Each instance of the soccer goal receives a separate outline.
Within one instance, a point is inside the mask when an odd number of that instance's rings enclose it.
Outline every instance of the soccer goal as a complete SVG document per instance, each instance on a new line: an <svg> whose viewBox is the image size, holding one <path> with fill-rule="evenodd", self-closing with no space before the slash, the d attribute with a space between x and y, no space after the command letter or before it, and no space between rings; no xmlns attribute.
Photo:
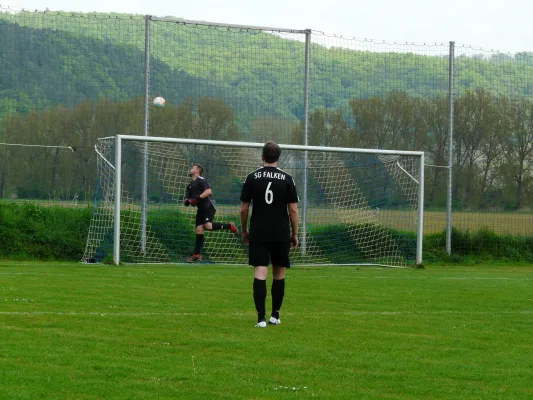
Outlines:
<svg viewBox="0 0 533 400"><path fill-rule="evenodd" d="M240 227L239 200L241 188L247 174L262 166L261 155L263 143L233 142L124 135L98 139L96 146L98 177L94 211L90 225L83 262L180 263L193 252L195 237L195 208L182 205L186 187L190 181L189 170L194 162L204 166L204 176L210 184L217 204L215 221L225 223L233 222ZM282 151L279 168L293 175L299 193L300 247L291 254L293 264L313 265L317 264L376 265L395 267L411 266L422 262L424 174L424 152L286 145L280 145ZM240 238L225 231L205 232L203 263L247 264L247 250Z"/></svg>

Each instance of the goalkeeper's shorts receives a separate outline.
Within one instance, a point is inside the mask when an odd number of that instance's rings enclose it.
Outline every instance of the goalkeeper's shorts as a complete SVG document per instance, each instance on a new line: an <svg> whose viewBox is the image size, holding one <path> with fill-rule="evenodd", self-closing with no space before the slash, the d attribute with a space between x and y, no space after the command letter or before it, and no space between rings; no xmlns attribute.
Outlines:
<svg viewBox="0 0 533 400"><path fill-rule="evenodd" d="M206 206L208 207L199 207L197 211L196 218L195 227L199 226L209 222L213 222L216 211L214 207L211 205Z"/></svg>
<svg viewBox="0 0 533 400"><path fill-rule="evenodd" d="M249 242L249 265L256 267L257 266L267 266L271 264L275 266L290 268L290 261L289 257L290 245L289 241L283 242L256 242Z"/></svg>

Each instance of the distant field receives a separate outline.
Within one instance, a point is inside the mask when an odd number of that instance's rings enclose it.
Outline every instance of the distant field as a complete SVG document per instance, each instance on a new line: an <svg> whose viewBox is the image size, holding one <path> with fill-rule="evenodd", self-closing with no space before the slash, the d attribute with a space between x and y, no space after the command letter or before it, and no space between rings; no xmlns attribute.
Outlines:
<svg viewBox="0 0 533 400"><path fill-rule="evenodd" d="M0 399L300 399L533 399L533 348L531 344L531 304L532 266L488 265L399 269L340 267L294 268L288 272L286 299L281 314L282 325L256 329L251 291L252 271L249 267L144 265L115 267L72 263L0 262Z"/></svg>
<svg viewBox="0 0 533 400"><path fill-rule="evenodd" d="M454 211L452 217L453 226L458 229L475 231L487 227L497 233L502 234L528 235L533 237L533 212L462 212ZM416 213L408 211L382 210L382 209L378 212L372 209L373 218L391 228L411 231L415 229ZM446 226L446 211L424 211L424 233L428 234L442 232ZM307 221L311 224L326 225L341 222L341 218L329 208L310 208L308 212ZM221 216L230 215L238 215L238 208L234 206L219 206L217 214ZM367 218L366 215L353 211L353 217L357 219L358 217Z"/></svg>
<svg viewBox="0 0 533 400"><path fill-rule="evenodd" d="M507 234L533 236L533 212L488 212L454 211L452 216L453 226L458 229L476 231L482 228L487 228L499 234ZM406 211L382 210L370 210L371 217L391 228L410 231L415 230L416 213ZM307 220L309 224L324 225L341 222L342 218L330 208L320 207L322 208L312 207L308 210ZM424 211L424 233L428 234L442 232L446 226L446 211ZM83 208L92 206L92 202L56 201L1 200L3 202L10 202L36 204L43 206L57 206L73 208ZM239 212L239 206L218 205L216 214L220 218L229 217L238 218ZM179 209L192 217L196 210L192 208L186 208L177 204L167 204L161 205L151 202L149 209L163 208L170 210ZM352 211L354 218L361 218L361 212ZM137 205L134 209L141 209ZM345 212L348 217L350 212ZM363 218L368 217L363 214Z"/></svg>
<svg viewBox="0 0 533 400"><path fill-rule="evenodd" d="M31 204L46 207L61 207L78 208L93 207L93 201L78 201L72 200L68 201L54 200L32 199L0 199L0 203L6 203L27 204Z"/></svg>
<svg viewBox="0 0 533 400"><path fill-rule="evenodd" d="M452 217L452 223L455 228L462 230L468 229L472 231L476 231L482 228L488 228L496 233L533 236L533 212L453 212ZM441 232L445 229L446 223L446 213L438 211L428 211L424 213L424 229L425 233L432 233Z"/></svg>

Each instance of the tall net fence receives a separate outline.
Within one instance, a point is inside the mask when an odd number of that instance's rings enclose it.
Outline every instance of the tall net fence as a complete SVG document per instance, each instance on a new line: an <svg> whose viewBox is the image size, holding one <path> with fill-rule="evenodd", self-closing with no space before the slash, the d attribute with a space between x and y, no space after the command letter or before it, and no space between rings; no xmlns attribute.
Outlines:
<svg viewBox="0 0 533 400"><path fill-rule="evenodd" d="M533 258L531 223L533 198L532 137L533 52L507 54L457 45L450 59L450 44L410 44L341 37L315 31L248 27L119 14L96 14L26 11L0 6L0 204L30 203L87 208L99 204L95 145L98 138L122 134L263 142L272 139L281 143L425 151L426 156L425 181L425 229L428 256L445 253L448 206L453 210L452 254L475 255L488 249L495 257ZM448 202L448 134L453 121L452 203ZM167 99L167 107L157 110L150 101L158 95ZM390 199L373 206L393 212L396 206ZM450 117L449 85L454 84L452 121ZM137 162L135 173L142 177L142 161ZM147 192L156 184L148 180Z"/></svg>
<svg viewBox="0 0 533 400"><path fill-rule="evenodd" d="M530 258L533 251L531 240L533 236L533 123L533 53L506 54L478 49L459 44L455 50L455 95L453 166L453 226L457 229L454 252L462 254L475 254L490 248L498 257L519 258L524 255Z"/></svg>
<svg viewBox="0 0 533 400"><path fill-rule="evenodd" d="M290 142L292 129L304 118L304 87L305 61L304 34L300 31L259 29L232 27L159 20L155 18L151 21L149 34L150 52L154 58L164 62L151 66L150 91L152 97L161 96L166 98L169 106L153 113L150 134L156 136L229 140L249 140L260 141L273 139L281 143Z"/></svg>
<svg viewBox="0 0 533 400"><path fill-rule="evenodd" d="M443 232L446 225L446 185L447 169L442 167L447 165L449 62L449 44L405 44L335 36L313 31L311 54L311 109L309 119L309 143L315 145L359 147L378 149L423 150L426 154L426 164L433 166L426 168L426 208L424 222L424 232L429 233ZM378 205L382 209L394 210L395 204L383 203ZM430 205L441 210L432 210Z"/></svg>
<svg viewBox="0 0 533 400"><path fill-rule="evenodd" d="M99 137L124 132L142 132L142 103L144 95L144 30L143 19L106 15L51 12L22 12L2 8L0 15L0 47L2 51L0 58L0 143L38 145L42 147L0 145L0 198L12 201L32 200L42 204L51 202L67 205L92 203L96 176L94 142ZM66 151L59 146L70 147Z"/></svg>

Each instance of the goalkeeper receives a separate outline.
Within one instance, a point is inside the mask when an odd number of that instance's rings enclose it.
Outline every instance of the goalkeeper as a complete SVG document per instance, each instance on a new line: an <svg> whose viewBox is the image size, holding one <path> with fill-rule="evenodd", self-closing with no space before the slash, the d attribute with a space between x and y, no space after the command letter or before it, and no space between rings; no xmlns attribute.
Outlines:
<svg viewBox="0 0 533 400"><path fill-rule="evenodd" d="M189 175L192 179L186 189L186 196L183 203L186 206L190 206L197 207L195 225L196 239L194 253L185 260L189 263L198 262L202 260L201 254L204 242L204 230L211 231L221 230L222 229L229 230L237 236L239 232L234 223L231 222L228 224L217 223L213 221L216 210L216 205L209 183L202 177L203 171L203 167L198 164L194 164L189 171Z"/></svg>

